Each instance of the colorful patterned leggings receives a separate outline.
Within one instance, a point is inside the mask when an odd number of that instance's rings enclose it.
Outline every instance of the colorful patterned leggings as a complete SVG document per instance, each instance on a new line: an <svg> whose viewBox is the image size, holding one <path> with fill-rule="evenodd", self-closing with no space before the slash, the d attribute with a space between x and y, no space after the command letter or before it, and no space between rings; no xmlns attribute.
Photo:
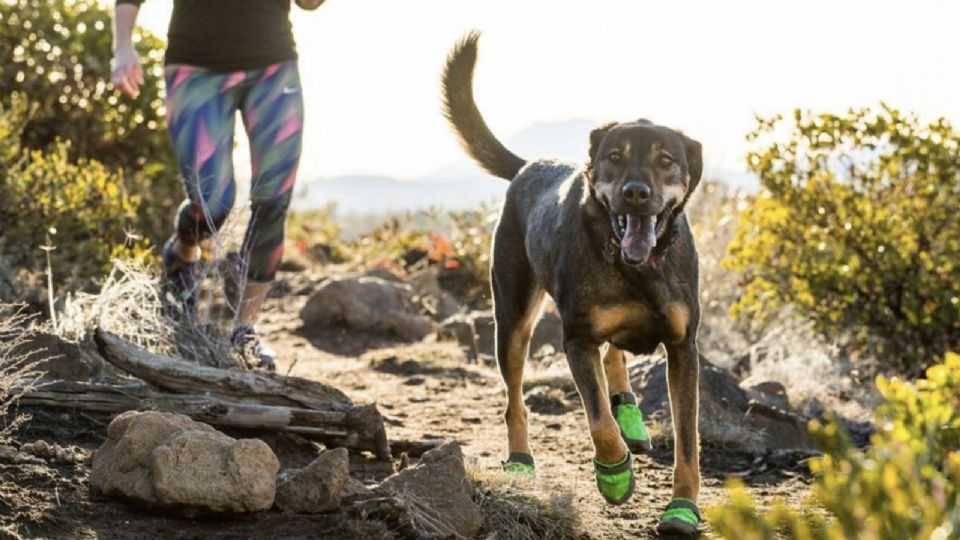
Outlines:
<svg viewBox="0 0 960 540"><path fill-rule="evenodd" d="M289 61L250 71L216 72L193 66L180 64L168 65L165 70L167 97L166 105L169 134L188 196L180 207L176 222L176 233L182 244L194 246L221 228L235 203L236 189L232 159L236 112L240 111L250 144L252 172L250 201L251 215L244 241L248 279L266 283L273 279L282 258L286 214L290 203L302 146L303 103L297 61Z"/></svg>

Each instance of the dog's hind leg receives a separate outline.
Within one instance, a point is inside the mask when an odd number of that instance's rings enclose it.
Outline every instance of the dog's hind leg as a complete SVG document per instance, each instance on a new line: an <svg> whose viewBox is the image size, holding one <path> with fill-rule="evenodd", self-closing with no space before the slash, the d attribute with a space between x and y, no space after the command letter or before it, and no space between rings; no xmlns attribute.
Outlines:
<svg viewBox="0 0 960 540"><path fill-rule="evenodd" d="M605 374L607 379L609 395L613 396L622 393L630 393L631 389L629 377L626 367L624 352L612 344L608 344L607 349L603 357L603 362Z"/></svg>
<svg viewBox="0 0 960 540"><path fill-rule="evenodd" d="M621 504L630 498L635 486L632 468L632 457L621 436L621 432L609 405L609 396L598 343L590 340L572 339L565 342L565 349L573 376L583 403L595 449L594 469L598 487L604 498L611 504Z"/></svg>
<svg viewBox="0 0 960 540"><path fill-rule="evenodd" d="M533 328L540 311L545 292L536 284L533 274L525 259L514 254L505 254L503 249L496 249L492 279L496 333L496 359L507 390L507 407L505 412L508 440L508 469L514 462L525 466L520 468L532 473L533 463L528 437L527 410L523 400L523 372Z"/></svg>
<svg viewBox="0 0 960 540"><path fill-rule="evenodd" d="M652 448L651 440L643 422L643 416L638 406L637 399L632 391L623 351L610 343L603 357L604 370L607 380L612 412L621 432L622 437L631 451L637 453L648 453Z"/></svg>

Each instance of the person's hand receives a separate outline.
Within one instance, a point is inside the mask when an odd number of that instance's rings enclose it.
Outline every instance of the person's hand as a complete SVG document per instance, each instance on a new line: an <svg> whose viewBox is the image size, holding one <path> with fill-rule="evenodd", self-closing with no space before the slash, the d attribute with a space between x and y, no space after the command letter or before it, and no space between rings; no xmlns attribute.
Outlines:
<svg viewBox="0 0 960 540"><path fill-rule="evenodd" d="M305 10L315 10L323 4L325 0L295 0L298 6Z"/></svg>
<svg viewBox="0 0 960 540"><path fill-rule="evenodd" d="M144 84L144 78L138 55L133 46L118 48L111 63L111 80L115 88L131 97L135 98L138 96L140 86Z"/></svg>

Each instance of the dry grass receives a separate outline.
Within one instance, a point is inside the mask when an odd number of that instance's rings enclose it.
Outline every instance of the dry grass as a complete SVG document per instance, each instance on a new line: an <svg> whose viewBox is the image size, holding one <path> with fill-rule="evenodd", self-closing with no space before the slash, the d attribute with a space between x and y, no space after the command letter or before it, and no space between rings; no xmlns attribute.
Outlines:
<svg viewBox="0 0 960 540"><path fill-rule="evenodd" d="M178 304L162 296L160 277L155 270L135 261L115 259L111 271L96 294L79 292L67 296L53 332L72 341L84 341L95 329L100 328L147 349L163 354L175 355L199 363L221 367L247 368L244 361L235 354L229 342L230 333L237 321L246 281L247 256L235 254L244 251L233 249L241 244L247 212L232 212L225 224L204 242L198 280L200 286L197 316L186 314Z"/></svg>
<svg viewBox="0 0 960 540"><path fill-rule="evenodd" d="M513 477L499 471L467 466L467 472L475 486L475 500L480 506L484 521L483 531L492 534L498 540L536 540L546 538L561 540L574 540L604 536L593 524L588 527L584 524L572 492L554 485L546 485L544 481ZM588 529L595 534L586 534Z"/></svg>
<svg viewBox="0 0 960 540"><path fill-rule="evenodd" d="M42 373L37 368L42 359L37 352L20 352L34 330L30 327L33 317L26 315L22 306L0 304L0 423L0 444L9 442L23 423L29 420L29 415L14 413L17 400L20 395L37 387Z"/></svg>
<svg viewBox="0 0 960 540"><path fill-rule="evenodd" d="M790 403L802 413L811 416L819 416L828 411L834 412L846 418L861 420L870 419L870 412L877 398L874 385L861 382L861 377L865 376L841 350L839 346L827 342L814 331L812 322L803 320L786 310L763 330L760 336L749 348L749 375L741 385L747 387L765 381L777 381L786 388Z"/></svg>
<svg viewBox="0 0 960 540"><path fill-rule="evenodd" d="M206 308L207 316L195 318L187 317L161 296L159 278L156 272L138 263L132 261L114 260L114 266L98 293L78 293L67 296L54 333L66 339L79 342L88 340L93 331L100 328L147 349L163 354L175 355L200 363L222 367L238 367L242 364L231 353L228 336L223 319L215 308Z"/></svg>

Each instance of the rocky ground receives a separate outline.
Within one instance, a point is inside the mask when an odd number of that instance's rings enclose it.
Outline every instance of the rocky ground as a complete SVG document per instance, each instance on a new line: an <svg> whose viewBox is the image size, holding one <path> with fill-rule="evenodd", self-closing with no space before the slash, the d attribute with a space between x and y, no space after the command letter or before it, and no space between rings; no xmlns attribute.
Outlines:
<svg viewBox="0 0 960 540"><path fill-rule="evenodd" d="M498 471L506 448L502 416L504 400L499 374L488 362L483 315L459 315L460 324L442 324L457 308L435 290L430 278L414 287L399 283L399 293L382 274L372 286L376 290L367 301L362 286L288 276L268 306L263 326L281 357L278 371L335 385L358 403L376 402L386 419L389 438L409 442L454 441L460 444L468 474L479 488L474 498L484 512L479 538L518 538L504 525L502 508L490 502L506 481ZM43 440L49 445L21 447L14 455L0 455L0 536L39 538L390 538L410 536L411 531L368 506L346 504L326 514L297 514L296 495L288 496L287 512L278 510L186 517L176 508L144 510L90 489L94 452L105 442L110 416L87 412L35 408L33 421L21 431L20 444ZM527 490L550 503L552 511L562 516L566 535L587 538L655 538L655 524L670 495L672 459L668 416L664 410L663 365L655 358L631 360L631 373L656 437L654 452L636 460L637 492L625 506L606 506L595 488L590 462L592 451L586 421L563 360L546 329L527 376L531 437L538 465L536 481L508 486L514 493ZM701 500L705 506L722 499L725 479L741 478L764 504L778 497L795 503L806 496L809 478L805 464L813 449L802 428L805 419L792 414L782 388L773 384L747 389L729 374L705 364ZM297 473L323 452L323 447L296 435L258 435L277 455L282 479ZM367 454L348 456L353 485L375 486L417 459L396 455L393 463L379 462ZM361 310L347 317L336 310ZM398 308L406 305L399 318L390 316ZM252 434L228 432L228 436L248 437ZM310 301L317 305L307 311L301 311ZM472 332L462 332L464 318ZM403 484L394 478L383 484Z"/></svg>

